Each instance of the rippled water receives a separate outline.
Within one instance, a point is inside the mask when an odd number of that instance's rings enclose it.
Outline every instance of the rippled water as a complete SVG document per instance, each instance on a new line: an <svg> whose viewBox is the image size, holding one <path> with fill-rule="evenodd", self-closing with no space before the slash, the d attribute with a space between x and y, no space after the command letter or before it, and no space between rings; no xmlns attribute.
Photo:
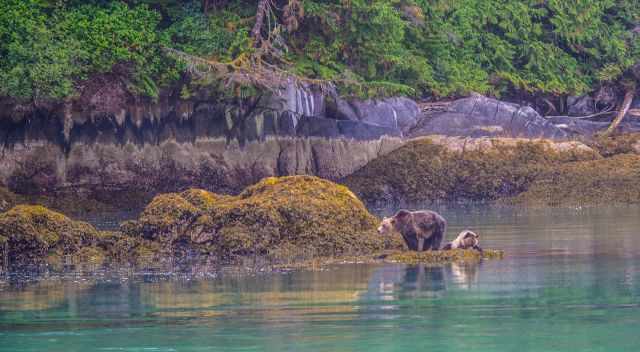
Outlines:
<svg viewBox="0 0 640 352"><path fill-rule="evenodd" d="M27 284L7 283L0 285L0 351L418 351L635 351L640 344L640 208L524 210L473 208L463 209L440 209L450 222L449 237L465 226L480 232L485 247L505 249L507 257L500 261L486 261L476 265L449 265L442 267L394 265L340 265L321 271L302 271L247 275L202 273L162 275L150 273L103 272L44 278Z"/></svg>

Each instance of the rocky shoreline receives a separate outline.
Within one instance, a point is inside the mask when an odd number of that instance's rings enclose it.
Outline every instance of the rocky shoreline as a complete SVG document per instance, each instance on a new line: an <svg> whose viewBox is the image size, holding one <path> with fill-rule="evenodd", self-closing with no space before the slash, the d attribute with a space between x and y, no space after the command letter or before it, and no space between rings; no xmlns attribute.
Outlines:
<svg viewBox="0 0 640 352"><path fill-rule="evenodd" d="M340 181L351 189L368 205L385 204L423 204L443 201L448 202L470 201L520 205L555 206L631 204L640 202L640 188L637 184L640 179L640 147L638 135L629 134L611 138L595 139L584 143L576 141L560 142L541 139L536 140L507 138L465 138L438 136L414 139L403 146L376 160Z"/></svg>
<svg viewBox="0 0 640 352"><path fill-rule="evenodd" d="M417 138L434 136L470 139L499 138L545 139L556 142L593 140L596 133L606 128L600 121L570 117L545 118L530 107L476 95L449 102L423 104L401 97L372 100L345 99L313 86L291 84L261 100L251 109L201 98L182 99L176 92L163 94L157 102L143 101L113 104L102 100L98 92L89 106L75 104L55 106L26 113L14 106L5 106L0 118L0 139L4 145L0 157L0 186L33 200L38 197L83 199L96 204L83 204L87 209L113 205L134 209L143 206L156 194L180 191L194 187L227 194L236 194L265 177L307 174L335 181L347 178L358 170ZM640 126L635 118L629 117L618 127L621 132L640 131ZM55 204L55 208L66 210L64 204Z"/></svg>
<svg viewBox="0 0 640 352"><path fill-rule="evenodd" d="M33 267L44 267L58 269L86 265L125 264L143 267L159 263L168 258L188 258L218 263L230 263L240 258L259 258L274 263L275 267L307 267L311 263L323 265L351 260L375 262L429 263L433 264L501 258L503 252L488 250L482 253L471 250L440 251L425 253L410 253L399 251L406 247L399 235L381 236L376 231L379 220L368 212L361 201L346 187L311 176L294 176L278 178L267 178L245 190L238 196L219 195L199 189L191 189L185 192L159 195L147 206L137 220L123 222L118 231L99 231L87 223L73 220L59 213L37 205L18 205L0 215L0 261L5 269Z"/></svg>
<svg viewBox="0 0 640 352"><path fill-rule="evenodd" d="M125 106L99 105L0 117L4 147L0 162L0 240L8 263L62 265L86 261L96 262L117 261L139 264L167 257L203 256L221 261L250 256L290 258L341 257L402 248L399 238L383 239L374 232L377 219L366 210L381 204L394 206L463 201L542 206L621 204L640 203L640 134L628 133L603 138L582 119L572 118L575 123L543 117L531 108L476 95L426 108L407 98L349 101L308 86L289 86L269 97L251 111L166 95L159 102ZM141 213L135 221L124 222L115 232L98 231L89 224L71 220L64 215L111 210L135 210ZM638 123L630 117L620 125L621 132L634 132Z"/></svg>

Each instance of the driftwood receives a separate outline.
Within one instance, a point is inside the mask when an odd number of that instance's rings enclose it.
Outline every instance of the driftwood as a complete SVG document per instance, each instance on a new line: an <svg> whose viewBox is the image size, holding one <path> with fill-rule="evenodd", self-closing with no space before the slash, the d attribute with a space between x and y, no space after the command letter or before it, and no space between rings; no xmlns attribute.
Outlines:
<svg viewBox="0 0 640 352"><path fill-rule="evenodd" d="M617 113L620 111L612 110L610 111L602 111L594 114L581 116L558 115L551 115L549 116L545 115L544 117L548 119L555 118L567 118L584 119L588 119L600 116L610 114Z"/></svg>
<svg viewBox="0 0 640 352"><path fill-rule="evenodd" d="M616 117L613 121L609 127L605 132L604 135L609 135L614 132L627 113L630 107L634 97L635 93L635 87L630 87L626 91L622 105Z"/></svg>

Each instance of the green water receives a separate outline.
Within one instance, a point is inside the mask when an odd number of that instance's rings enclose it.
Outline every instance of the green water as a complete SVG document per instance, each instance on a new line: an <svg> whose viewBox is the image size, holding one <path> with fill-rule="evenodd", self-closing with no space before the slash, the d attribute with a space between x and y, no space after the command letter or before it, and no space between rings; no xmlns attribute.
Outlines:
<svg viewBox="0 0 640 352"><path fill-rule="evenodd" d="M242 274L224 273L219 275L198 267L179 272L153 273L132 271L81 273L45 276L26 284L6 283L0 284L0 351L418 351L636 351L640 342L640 208L542 210L440 209L450 221L449 237L465 226L480 232L484 246L504 249L508 256L502 261L487 261L474 266L454 265L435 267L392 265L342 265L319 271Z"/></svg>

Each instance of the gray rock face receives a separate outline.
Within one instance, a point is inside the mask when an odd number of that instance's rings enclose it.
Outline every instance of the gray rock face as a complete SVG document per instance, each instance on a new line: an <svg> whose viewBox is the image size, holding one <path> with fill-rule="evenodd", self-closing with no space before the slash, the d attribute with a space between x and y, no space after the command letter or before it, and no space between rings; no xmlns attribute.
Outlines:
<svg viewBox="0 0 640 352"><path fill-rule="evenodd" d="M189 187L200 187L223 192L235 192L264 177L300 174L311 174L330 179L336 179L346 176L375 158L396 148L403 143L398 130L357 121L339 120L310 116L318 111L318 101L311 102L312 97L300 95L303 103L295 108L305 110L305 114L284 110L260 109L248 116L240 116L237 111L206 103L177 102L133 108L120 114L105 115L101 117L81 118L81 114L72 115L71 120L36 114L29 118L16 121L0 118L0 137L5 147L0 157L0 182L22 193L44 193L65 189L137 190L163 192Z"/></svg>
<svg viewBox="0 0 640 352"><path fill-rule="evenodd" d="M319 88L306 84L297 84L292 80L286 87L269 98L266 106L274 110L282 112L290 112L298 115L307 116L317 116L324 117L326 108L324 93Z"/></svg>
<svg viewBox="0 0 640 352"><path fill-rule="evenodd" d="M587 95L577 97L573 96L567 98L568 116L584 116L591 115L596 113L596 108L594 99Z"/></svg>
<svg viewBox="0 0 640 352"><path fill-rule="evenodd" d="M561 139L568 137L567 133L539 115L533 108L505 102L477 95L453 101L445 111L434 113L424 117L410 133L412 137L436 134L450 136L486 137L494 136L499 137L538 138Z"/></svg>
<svg viewBox="0 0 640 352"><path fill-rule="evenodd" d="M597 121L572 117L551 117L549 121L570 135L578 135L590 137L599 132L601 132L607 129L611 123L610 121ZM630 118L628 116L619 124L617 131L623 133L640 132L640 122L636 119Z"/></svg>
<svg viewBox="0 0 640 352"><path fill-rule="evenodd" d="M355 100L349 101L342 99L337 99L335 109L336 110L329 113L339 119L358 121L379 126L396 129L406 133L416 125L420 114L420 110L416 102L410 99L403 97L395 97L378 100Z"/></svg>

